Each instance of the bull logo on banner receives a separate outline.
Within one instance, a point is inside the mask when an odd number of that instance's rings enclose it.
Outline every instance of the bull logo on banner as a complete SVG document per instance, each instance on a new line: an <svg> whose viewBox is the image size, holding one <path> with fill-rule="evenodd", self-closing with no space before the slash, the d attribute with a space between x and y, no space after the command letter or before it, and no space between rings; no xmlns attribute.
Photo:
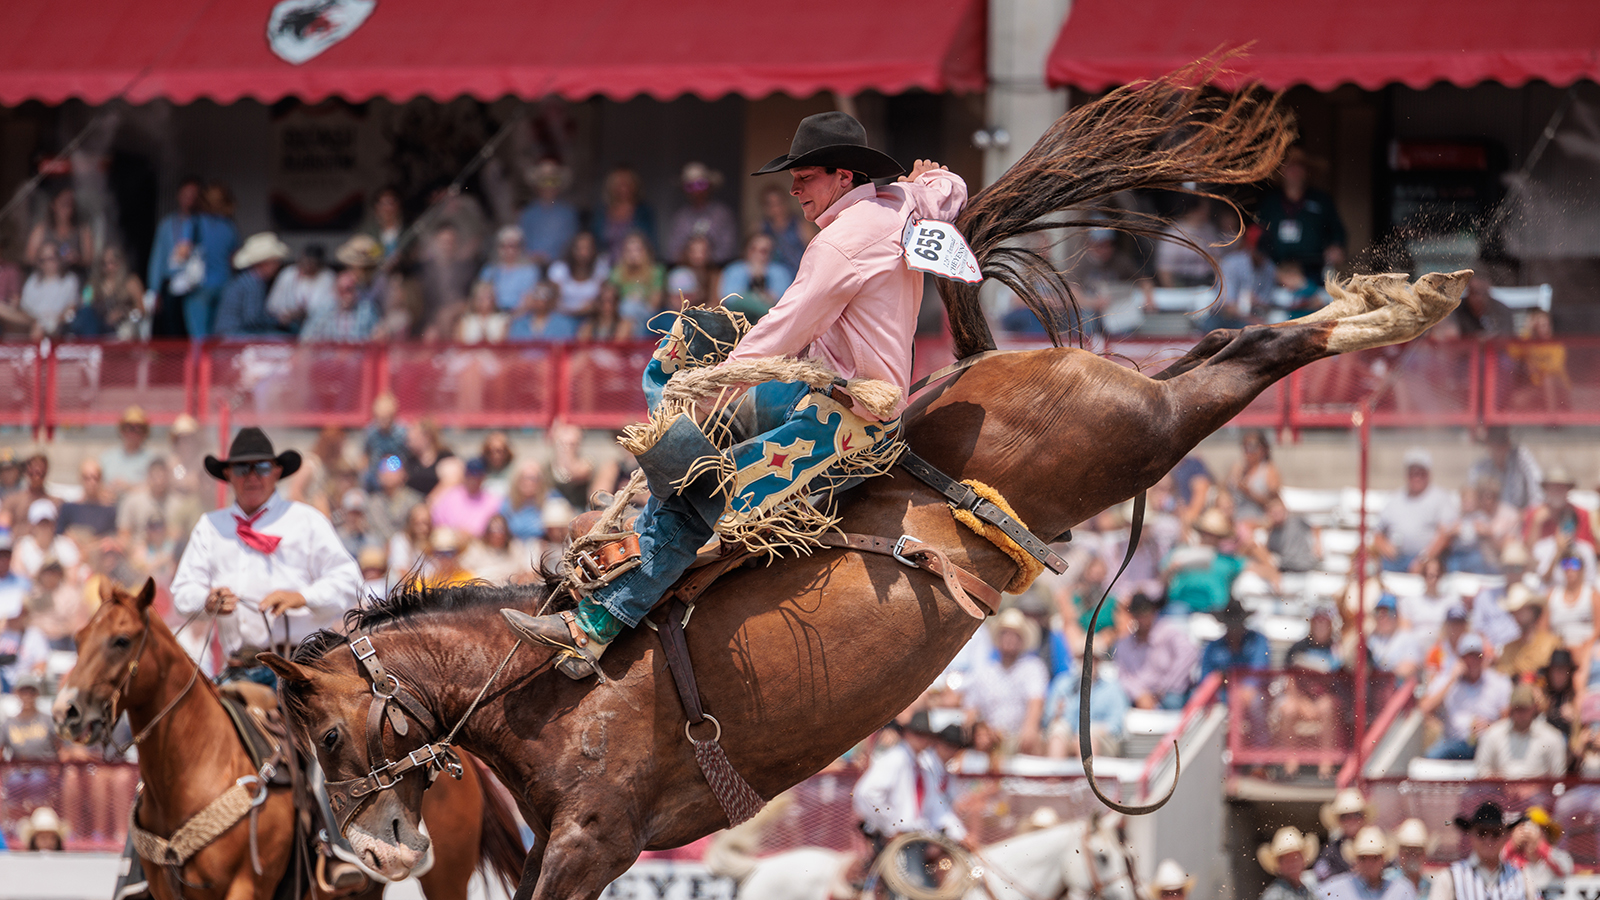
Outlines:
<svg viewBox="0 0 1600 900"><path fill-rule="evenodd" d="M267 37L270 48L279 57L293 65L304 64L346 38L362 25L375 9L377 0L283 0L273 7L267 26Z"/></svg>

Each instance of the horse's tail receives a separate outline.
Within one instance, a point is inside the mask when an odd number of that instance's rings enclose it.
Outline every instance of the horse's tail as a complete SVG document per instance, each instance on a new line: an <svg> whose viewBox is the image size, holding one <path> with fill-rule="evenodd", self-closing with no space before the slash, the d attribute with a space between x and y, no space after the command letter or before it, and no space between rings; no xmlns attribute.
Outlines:
<svg viewBox="0 0 1600 900"><path fill-rule="evenodd" d="M711 875L730 878L741 884L754 871L759 861L756 854L762 837L772 822L787 812L793 803L793 796L785 792L768 803L754 816L745 822L714 835L705 852L703 861Z"/></svg>
<svg viewBox="0 0 1600 900"><path fill-rule="evenodd" d="M498 876L507 894L514 895L528 854L523 845L519 823L503 791L485 765L474 757L463 756L463 761L476 767L482 791L481 832L479 851L480 866L486 876L493 875Z"/></svg>
<svg viewBox="0 0 1600 900"><path fill-rule="evenodd" d="M1249 184L1273 175L1293 138L1292 123L1276 97L1245 90L1228 96L1207 87L1232 53L1193 63L1156 80L1119 87L1100 99L1065 113L1006 174L970 199L955 223L968 240L984 275L1006 285L1038 316L1054 343L1060 344L1060 325L1078 304L1065 274L1054 267L1043 248L1021 244L1015 239L1059 228L1111 228L1148 238L1175 240L1205 254L1206 250L1181 237L1162 237L1168 223L1164 218L1117 207L1113 195L1134 189L1164 189L1232 202L1207 191L1204 185ZM993 338L978 301L978 286L940 279L939 286L951 325L957 359L994 348Z"/></svg>

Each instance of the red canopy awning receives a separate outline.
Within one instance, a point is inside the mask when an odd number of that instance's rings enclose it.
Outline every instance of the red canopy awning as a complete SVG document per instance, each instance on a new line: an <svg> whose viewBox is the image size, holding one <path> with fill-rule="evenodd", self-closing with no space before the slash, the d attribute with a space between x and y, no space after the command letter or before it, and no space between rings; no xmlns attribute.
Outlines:
<svg viewBox="0 0 1600 900"><path fill-rule="evenodd" d="M1203 4L1186 0L1144 0L1135 7L1122 0L1076 0L1051 52L1046 73L1050 84L1094 91L1163 74L1222 48L1254 42L1247 57L1231 63L1238 76L1225 80L1225 88L1254 79L1275 90L1303 83L1324 91L1349 82L1371 90L1396 82L1420 89L1441 81L1468 87L1489 80L1515 87L1536 79L1559 85L1600 77L1600 8L1594 0L1370 0L1306 3L1277 0L1219 0Z"/></svg>
<svg viewBox="0 0 1600 900"><path fill-rule="evenodd" d="M735 93L757 98L777 91L804 97L821 90L902 92L907 89L978 91L985 86L985 0L808 0L801 22L792 8L709 0L276 0L6 0L0 39L0 105L34 99L54 103L74 97L96 104L122 94L135 103L163 97L182 104L204 97L224 103L247 97L269 102L289 95L313 102L333 95L357 101L380 95L391 99L557 95L579 100L597 94L619 99L645 94L664 99L687 93L709 98Z"/></svg>

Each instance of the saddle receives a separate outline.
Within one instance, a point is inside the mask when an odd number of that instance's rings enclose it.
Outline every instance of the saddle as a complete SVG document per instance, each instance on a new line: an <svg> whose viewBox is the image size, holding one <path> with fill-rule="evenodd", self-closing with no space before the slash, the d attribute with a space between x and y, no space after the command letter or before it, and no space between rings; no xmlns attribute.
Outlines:
<svg viewBox="0 0 1600 900"><path fill-rule="evenodd" d="M253 764L259 771L268 761L277 760L267 783L275 787L291 787L292 774L286 761L289 736L274 690L253 682L239 681L219 686L220 699Z"/></svg>

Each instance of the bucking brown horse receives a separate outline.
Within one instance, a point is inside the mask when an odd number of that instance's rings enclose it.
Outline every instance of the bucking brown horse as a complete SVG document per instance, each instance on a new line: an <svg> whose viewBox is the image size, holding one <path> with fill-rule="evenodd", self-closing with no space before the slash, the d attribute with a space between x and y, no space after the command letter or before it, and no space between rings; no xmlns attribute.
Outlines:
<svg viewBox="0 0 1600 900"><path fill-rule="evenodd" d="M476 700L516 641L497 613L503 605L537 609L546 589L466 587L398 594L353 622L394 677L446 728L461 722L454 742L477 753L513 791L539 841L524 867L517 900L593 900L645 850L680 846L729 824L685 737L685 717L656 632L642 627L624 635L603 657L604 682L574 682L553 672L549 650L522 646L500 677ZM1153 485L1200 441L1235 417L1264 389L1297 368L1331 355L1410 340L1455 309L1469 272L1448 275L1359 277L1340 288L1328 308L1292 323L1213 332L1170 368L1152 378L1082 350L1057 348L988 357L916 398L905 414L905 435L915 453L955 478L981 482L1004 496L1027 527L1046 540ZM685 631L701 691L732 765L768 799L821 769L912 703L969 639L979 623L952 600L942 580L885 556L828 549L767 566L732 570L704 592ZM957 224L970 236L987 273L1015 286L1030 305L1049 303L1051 293L1029 280L1043 260L1006 245L1004 235L1026 233L1038 216L1130 186L1180 187L1182 182L1255 181L1272 172L1287 143L1287 126L1268 103L1208 98L1189 75L1123 91L1067 115L1014 171L975 198ZM346 635L325 634L304 644L293 660L265 658L280 676L293 725L317 751L330 779L360 779L382 764L370 748L372 691ZM992 585L1004 585L1019 571L1015 560L955 521L944 498L899 468L852 491L840 503L843 531L889 538L909 534ZM399 869L426 843L415 829L425 778L406 777L355 807L345 834ZM945 294L960 356L992 347L973 293ZM391 761L442 737L438 734L394 735L380 725L377 749Z"/></svg>
<svg viewBox="0 0 1600 900"><path fill-rule="evenodd" d="M77 635L79 662L62 683L54 711L58 729L66 739L84 743L102 740L124 710L135 734L140 736L139 768L143 790L135 811L141 828L167 838L239 781L258 774L210 680L204 676L160 618L149 614L155 586L148 580L136 596L105 581L99 608ZM434 838L435 864L419 879L429 900L466 900L469 881L480 863L510 884L516 880L524 854L513 812L483 779L475 761L466 758L460 782L445 776L420 799L422 816ZM253 862L249 818L242 819L169 873L149 858L143 861L156 900L267 900L289 871L295 810L288 788L263 789L250 782L250 794L266 793L256 815L256 858ZM375 883L362 897L381 896L383 884Z"/></svg>

